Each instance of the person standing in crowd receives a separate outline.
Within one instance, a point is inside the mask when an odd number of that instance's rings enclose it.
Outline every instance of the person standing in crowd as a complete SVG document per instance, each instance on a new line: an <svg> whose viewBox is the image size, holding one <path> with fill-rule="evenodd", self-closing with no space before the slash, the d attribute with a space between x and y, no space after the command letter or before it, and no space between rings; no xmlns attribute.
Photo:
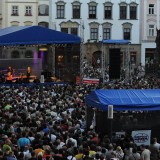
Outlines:
<svg viewBox="0 0 160 160"><path fill-rule="evenodd" d="M29 80L31 73L31 68L29 67L27 67L27 70L26 75L28 80Z"/></svg>
<svg viewBox="0 0 160 160"><path fill-rule="evenodd" d="M149 149L147 149L145 145L141 145L140 148L142 152L141 153L141 160L151 160L150 157L151 153Z"/></svg>
<svg viewBox="0 0 160 160"><path fill-rule="evenodd" d="M129 155L129 159L127 160L140 160L141 158L140 153L137 152L137 148L135 146L132 151L132 154Z"/></svg>
<svg viewBox="0 0 160 160"><path fill-rule="evenodd" d="M30 140L26 137L26 133L24 132L22 132L22 138L21 136L18 140L18 147L23 150L24 150L25 146L30 146Z"/></svg>
<svg viewBox="0 0 160 160"><path fill-rule="evenodd" d="M160 147L158 142L157 144L157 139L155 138L154 137L151 141L151 143L149 147L149 149L151 153L151 160L158 160L159 158L159 147Z"/></svg>

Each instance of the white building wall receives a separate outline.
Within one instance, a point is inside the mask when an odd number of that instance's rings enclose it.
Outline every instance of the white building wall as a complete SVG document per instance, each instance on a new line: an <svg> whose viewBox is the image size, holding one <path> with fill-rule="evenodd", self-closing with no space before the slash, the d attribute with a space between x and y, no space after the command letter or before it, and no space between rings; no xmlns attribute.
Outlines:
<svg viewBox="0 0 160 160"><path fill-rule="evenodd" d="M22 0L3 0L3 10L2 14L4 19L3 26L3 28L8 27L12 25L11 23L15 21L16 22L18 22L19 26L24 26L25 24L25 22L31 22L32 25L37 25L37 19L38 7L37 9L38 0L28 0L30 1ZM32 16L25 16L25 7L27 6L31 6L32 8ZM18 11L19 15L18 16L14 16L10 15L12 14L12 6L18 6Z"/></svg>
<svg viewBox="0 0 160 160"><path fill-rule="evenodd" d="M47 16L38 16L38 23L41 22L45 22L49 23L49 15ZM49 3L49 0L38 0L38 6L41 5L48 5L50 9Z"/></svg>
<svg viewBox="0 0 160 160"><path fill-rule="evenodd" d="M140 34L140 11L139 13L140 7L140 0L126 0L125 2L128 4L132 3L130 2L135 2L138 4L137 15L137 20L130 20L130 19L123 20L119 20L119 3L122 1L118 0L110 0L109 2L113 3L113 8L112 15L113 13L113 18L112 20L108 20L104 19L104 4L106 1L107 0L95 1L97 4L97 19L89 19L88 16L88 3L92 1L88 0L79 0L79 1L81 4L81 19L72 19L72 3L75 1L71 0L64 0L62 1L66 3L65 6L65 18L63 19L57 19L57 15L56 13L57 9L56 8L56 3L59 1L57 0L50 0L51 11L50 12L50 24L56 23L56 29L59 30L60 30L60 25L58 25L62 22L66 22L70 20L73 22L76 22L80 24L82 20L84 23L84 28L85 26L84 33L84 39L85 43L89 38L90 40L90 28L89 23L92 22L98 22L99 24L99 40L103 39L102 38L102 24L106 22L113 24L112 27L111 39L123 39L123 33L122 24L128 22L132 24L132 28L131 43L135 44L139 44L140 42L140 38L139 40ZM129 18L129 8L128 10L128 18ZM80 33L80 28L79 31Z"/></svg>
<svg viewBox="0 0 160 160"><path fill-rule="evenodd" d="M160 1L158 0L142 0L141 3L142 7L141 12L141 29L140 27L141 33L141 60L143 65L145 65L146 49L153 49L153 51L156 47L156 45L155 40L157 35L156 34L156 28L159 29L160 29L160 17L159 13L160 7ZM153 36L149 36L149 24L154 25L154 34ZM154 14L149 14L149 4L154 4Z"/></svg>

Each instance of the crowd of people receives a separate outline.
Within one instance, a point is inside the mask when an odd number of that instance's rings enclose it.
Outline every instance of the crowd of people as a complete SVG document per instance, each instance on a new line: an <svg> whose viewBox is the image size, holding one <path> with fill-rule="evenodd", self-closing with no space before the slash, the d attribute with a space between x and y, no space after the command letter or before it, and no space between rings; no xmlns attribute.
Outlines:
<svg viewBox="0 0 160 160"><path fill-rule="evenodd" d="M85 98L91 91L97 88L114 89L129 89L133 88L137 89L158 88L160 87L160 79L156 77L144 76L142 77L135 77L128 81L118 80L106 81L106 83L98 85L86 85L66 84L60 85L56 84L38 85L40 84L31 85L23 84L11 85L1 85L0 88L0 160L84 160L151 160L159 160L159 156L160 144L158 143L156 138L152 138L151 145L147 146L142 145L139 147L135 144L131 135L127 134L119 139L112 139L107 134L102 137L91 127L87 128ZM99 77L100 71L97 67L96 74ZM87 70L89 66L85 65L85 69Z"/></svg>

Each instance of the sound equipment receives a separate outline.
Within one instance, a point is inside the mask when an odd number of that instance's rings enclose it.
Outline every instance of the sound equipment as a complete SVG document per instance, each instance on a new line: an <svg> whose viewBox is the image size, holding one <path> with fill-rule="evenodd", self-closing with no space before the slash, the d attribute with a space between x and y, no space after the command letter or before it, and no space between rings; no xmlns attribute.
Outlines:
<svg viewBox="0 0 160 160"><path fill-rule="evenodd" d="M108 119L113 119L113 105L108 105Z"/></svg>
<svg viewBox="0 0 160 160"><path fill-rule="evenodd" d="M22 83L29 83L29 79L27 78L23 78Z"/></svg>
<svg viewBox="0 0 160 160"><path fill-rule="evenodd" d="M52 79L50 78L48 78L44 81L47 82L52 82Z"/></svg>
<svg viewBox="0 0 160 160"><path fill-rule="evenodd" d="M50 78L52 76L51 72L45 71L40 73L42 74L40 75L44 75L44 79Z"/></svg>
<svg viewBox="0 0 160 160"><path fill-rule="evenodd" d="M12 80L6 80L5 84L6 83L7 84L11 84L12 82Z"/></svg>
<svg viewBox="0 0 160 160"><path fill-rule="evenodd" d="M110 79L119 79L120 77L120 49L114 49L116 48L112 49L109 49L109 75Z"/></svg>
<svg viewBox="0 0 160 160"><path fill-rule="evenodd" d="M40 83L40 80L38 79L36 79L32 82L36 83Z"/></svg>

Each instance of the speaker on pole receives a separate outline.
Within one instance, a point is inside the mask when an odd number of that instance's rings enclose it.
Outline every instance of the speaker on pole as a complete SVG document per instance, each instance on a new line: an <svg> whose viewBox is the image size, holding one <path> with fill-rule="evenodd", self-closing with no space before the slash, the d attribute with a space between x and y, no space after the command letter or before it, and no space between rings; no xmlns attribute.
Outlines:
<svg viewBox="0 0 160 160"><path fill-rule="evenodd" d="M108 105L108 119L113 119L113 105Z"/></svg>
<svg viewBox="0 0 160 160"><path fill-rule="evenodd" d="M113 105L108 105L108 117L109 131L109 137L112 142L112 128L113 114Z"/></svg>

